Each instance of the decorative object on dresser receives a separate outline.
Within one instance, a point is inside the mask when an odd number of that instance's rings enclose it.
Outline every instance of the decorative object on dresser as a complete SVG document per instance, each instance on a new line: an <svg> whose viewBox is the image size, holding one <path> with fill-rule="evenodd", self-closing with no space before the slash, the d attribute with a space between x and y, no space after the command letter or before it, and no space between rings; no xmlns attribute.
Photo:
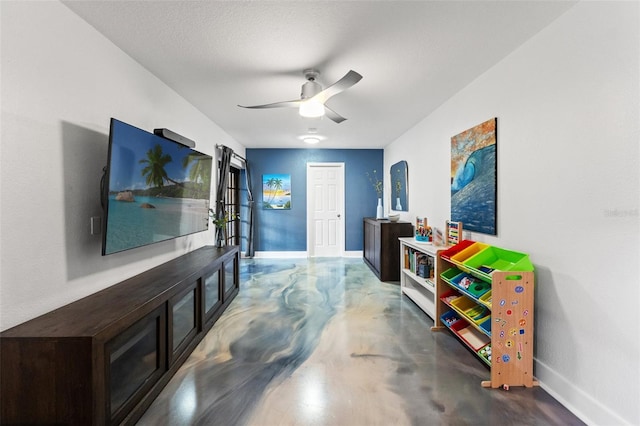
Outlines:
<svg viewBox="0 0 640 426"><path fill-rule="evenodd" d="M449 330L491 369L491 379L481 383L483 387L500 387L519 386L532 387L538 384L533 375L534 329L534 268L527 255L478 242L463 240L458 244L440 252L437 258L436 291L437 295L435 325L432 330Z"/></svg>
<svg viewBox="0 0 640 426"><path fill-rule="evenodd" d="M383 187L383 181L378 178L377 174L377 170L373 170L372 174L366 173L366 174L376 193L378 198L377 200L376 215L376 219L384 219L384 212L382 203Z"/></svg>
<svg viewBox="0 0 640 426"><path fill-rule="evenodd" d="M0 418L3 424L62 424L75 425L134 424L239 292L239 249L236 245L219 248L208 246L193 251L122 282L5 331L0 336L0 394Z"/></svg>
<svg viewBox="0 0 640 426"><path fill-rule="evenodd" d="M413 237L413 225L409 222L402 221L392 222L388 220L379 220L372 218L364 218L363 223L363 259L381 281L398 281L400 278L400 262L398 258L399 244L398 237Z"/></svg>

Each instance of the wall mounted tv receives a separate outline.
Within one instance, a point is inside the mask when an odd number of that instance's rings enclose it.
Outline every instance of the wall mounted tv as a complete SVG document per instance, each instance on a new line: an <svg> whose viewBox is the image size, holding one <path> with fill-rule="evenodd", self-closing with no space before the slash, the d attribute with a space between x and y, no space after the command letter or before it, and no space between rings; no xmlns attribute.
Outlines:
<svg viewBox="0 0 640 426"><path fill-rule="evenodd" d="M112 118L110 126L108 162L103 182L103 206L106 213L103 228L102 254L106 255L203 231L208 230L212 168L212 157L180 144Z"/></svg>

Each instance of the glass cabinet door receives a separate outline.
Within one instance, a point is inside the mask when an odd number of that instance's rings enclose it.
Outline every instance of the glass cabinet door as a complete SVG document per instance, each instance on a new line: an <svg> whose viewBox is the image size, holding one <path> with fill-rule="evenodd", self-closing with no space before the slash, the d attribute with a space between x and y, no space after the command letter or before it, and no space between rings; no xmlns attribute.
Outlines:
<svg viewBox="0 0 640 426"><path fill-rule="evenodd" d="M222 301L220 285L220 269L216 269L204 275L203 289L205 306L204 313L205 311L205 318L208 318L220 306Z"/></svg>
<svg viewBox="0 0 640 426"><path fill-rule="evenodd" d="M176 296L170 300L170 309L171 317L170 326L171 332L172 354L174 358L187 346L192 337L195 336L197 329L197 307L196 303L197 297L195 282L187 291Z"/></svg>
<svg viewBox="0 0 640 426"><path fill-rule="evenodd" d="M238 288L237 275L237 256L224 263L224 293L225 297L236 288Z"/></svg>
<svg viewBox="0 0 640 426"><path fill-rule="evenodd" d="M164 372L166 363L166 353L164 349L164 339L166 324L163 306L147 315L126 330L109 341L106 346L107 376L107 386L110 396L108 413L111 418L111 423L119 423L121 417L129 411Z"/></svg>

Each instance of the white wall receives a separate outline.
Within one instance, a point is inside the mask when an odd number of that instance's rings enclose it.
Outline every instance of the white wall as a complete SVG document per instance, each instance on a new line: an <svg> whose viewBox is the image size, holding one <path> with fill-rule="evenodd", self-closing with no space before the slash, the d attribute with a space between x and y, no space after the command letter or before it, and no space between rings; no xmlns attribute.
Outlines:
<svg viewBox="0 0 640 426"><path fill-rule="evenodd" d="M0 3L2 48L1 57L1 86L2 92L0 186L0 329L5 329L100 290L213 241L212 231L105 257L100 256L101 236L90 236L90 217L102 215L99 199L99 183L107 158L109 121L112 116L149 131L158 127L165 127L195 140L200 151L213 155L216 142L226 144L244 156L244 149L201 113L59 2L4 2Z"/></svg>
<svg viewBox="0 0 640 426"><path fill-rule="evenodd" d="M498 117L498 237L472 233L472 239L531 254L537 273L535 374L547 390L588 423L600 425L640 424L640 318L639 219L640 61L640 7L638 2L580 2L385 149L385 170L400 159L409 161L409 211L400 217L413 221L416 216L428 216L431 225L442 227L449 216L450 137L493 117ZM385 190L389 194L388 175Z"/></svg>

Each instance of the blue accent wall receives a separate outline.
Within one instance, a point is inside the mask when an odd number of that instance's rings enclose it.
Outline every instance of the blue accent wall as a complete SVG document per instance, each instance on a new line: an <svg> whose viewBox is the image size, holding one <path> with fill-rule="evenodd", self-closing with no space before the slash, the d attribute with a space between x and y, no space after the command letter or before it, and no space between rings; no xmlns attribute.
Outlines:
<svg viewBox="0 0 640 426"><path fill-rule="evenodd" d="M249 164L252 181L251 185L256 205L254 245L256 251L307 251L306 231L307 199L306 163L336 162L345 163L345 251L363 250L363 218L376 216L377 195L366 175L376 170L379 178L383 178L383 149L356 150L342 149L246 149L245 155ZM291 174L291 210L276 210L262 209L262 178L263 174Z"/></svg>

